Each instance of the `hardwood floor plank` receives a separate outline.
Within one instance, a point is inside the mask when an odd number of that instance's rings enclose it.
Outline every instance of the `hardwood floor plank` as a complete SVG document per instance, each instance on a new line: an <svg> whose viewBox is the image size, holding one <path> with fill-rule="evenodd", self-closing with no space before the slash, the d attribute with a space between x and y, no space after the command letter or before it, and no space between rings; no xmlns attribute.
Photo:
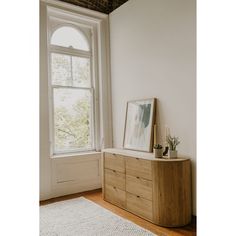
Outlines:
<svg viewBox="0 0 236 236"><path fill-rule="evenodd" d="M84 197L107 209L116 214L126 219L131 221L144 228L151 231L159 236L196 236L196 217L193 217L192 220L191 224L188 225L183 227L173 228L169 228L158 226L147 221L133 214L126 211L107 202L103 200L102 195L102 190L100 189L96 189L98 190L94 190L86 192L73 194L55 198L43 201L40 202L40 205L44 205L49 204L55 202L67 200L83 196Z"/></svg>

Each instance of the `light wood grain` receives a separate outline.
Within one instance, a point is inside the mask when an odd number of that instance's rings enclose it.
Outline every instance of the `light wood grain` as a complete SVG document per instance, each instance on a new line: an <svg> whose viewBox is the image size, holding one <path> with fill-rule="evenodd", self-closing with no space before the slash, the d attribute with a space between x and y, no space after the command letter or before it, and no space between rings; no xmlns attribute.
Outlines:
<svg viewBox="0 0 236 236"><path fill-rule="evenodd" d="M125 190L125 174L117 171L115 170L105 169L105 173L104 171L105 177L105 184L106 184L117 187L118 188L122 190Z"/></svg>
<svg viewBox="0 0 236 236"><path fill-rule="evenodd" d="M109 153L105 153L105 168L106 168L118 171L124 173L125 171L125 161L123 156L116 154Z"/></svg>
<svg viewBox="0 0 236 236"><path fill-rule="evenodd" d="M148 200L152 200L152 181L143 179L143 178L131 176L130 175L126 175L126 191L135 195L137 195L142 197Z"/></svg>
<svg viewBox="0 0 236 236"><path fill-rule="evenodd" d="M189 223L191 219L191 168L189 159L172 159L164 161L156 161L127 156L111 155L105 154L104 164L103 168L105 172L105 180L104 189L105 195L104 199L149 220L158 225L169 227L183 226ZM106 165L114 169L112 170L106 170ZM116 169L122 170L124 172L113 171ZM110 185L106 184L107 180ZM125 180L125 187L124 184L124 178ZM117 177L115 174L117 172Z"/></svg>
<svg viewBox="0 0 236 236"><path fill-rule="evenodd" d="M191 183L190 166L190 162L191 161L187 160L182 162L169 162L171 163L163 162L158 162L152 163L154 168L153 175L153 181L155 184L153 185L154 191L153 190L154 206L154 221L159 225L171 227L187 225L191 220Z"/></svg>
<svg viewBox="0 0 236 236"><path fill-rule="evenodd" d="M152 221L153 219L152 205L152 201L150 201L139 196L131 194L127 192L126 194L127 206L127 210L133 212L133 213Z"/></svg>
<svg viewBox="0 0 236 236"><path fill-rule="evenodd" d="M152 174L151 163L150 161L137 158L130 157L126 157L126 171L127 175L129 175L139 177L150 180L152 180Z"/></svg>
<svg viewBox="0 0 236 236"><path fill-rule="evenodd" d="M183 161L190 158L182 156L181 156L176 159L170 159L166 157L160 158L155 158L154 154L153 152L149 153L147 152L143 152L131 150L122 149L112 148L106 148L108 149L103 149L102 152L107 153L114 153L118 155L129 157L142 159L152 161L159 161L168 162L172 161L174 162L179 161Z"/></svg>
<svg viewBox="0 0 236 236"><path fill-rule="evenodd" d="M110 186L112 185L105 184L105 200L106 200L120 207L125 208L126 206L126 192L115 187L116 186Z"/></svg>

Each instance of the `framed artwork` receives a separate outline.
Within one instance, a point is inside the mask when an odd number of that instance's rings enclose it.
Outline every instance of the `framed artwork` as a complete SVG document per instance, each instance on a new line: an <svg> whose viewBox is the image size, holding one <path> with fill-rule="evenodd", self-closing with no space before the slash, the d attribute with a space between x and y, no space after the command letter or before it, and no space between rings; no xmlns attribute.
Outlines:
<svg viewBox="0 0 236 236"><path fill-rule="evenodd" d="M151 152L152 150L153 129L154 121L154 117L156 102L156 98L147 99L132 101L127 102L126 114L125 125L123 145L123 148L128 149L142 151Z"/></svg>

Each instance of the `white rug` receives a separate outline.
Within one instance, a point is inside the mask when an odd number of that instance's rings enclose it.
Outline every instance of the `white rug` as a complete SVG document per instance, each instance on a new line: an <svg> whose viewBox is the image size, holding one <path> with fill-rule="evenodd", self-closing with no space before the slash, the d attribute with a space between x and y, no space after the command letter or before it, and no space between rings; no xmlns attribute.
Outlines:
<svg viewBox="0 0 236 236"><path fill-rule="evenodd" d="M156 234L154 234L127 220L122 218L117 215L86 199L82 197L80 198L58 202L42 206L40 206L40 236L112 236L152 236Z"/></svg>

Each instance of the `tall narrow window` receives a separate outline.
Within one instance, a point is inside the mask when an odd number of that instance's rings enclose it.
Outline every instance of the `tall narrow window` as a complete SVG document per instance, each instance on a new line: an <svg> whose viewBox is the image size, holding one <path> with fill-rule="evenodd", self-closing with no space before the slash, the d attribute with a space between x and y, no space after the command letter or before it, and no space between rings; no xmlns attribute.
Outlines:
<svg viewBox="0 0 236 236"><path fill-rule="evenodd" d="M50 74L50 82L49 84L51 93L52 135L52 144L53 154L67 153L94 150L95 148L95 139L94 96L92 60L92 51L91 49L92 41L83 31L78 25L60 25L51 35L49 46Z"/></svg>

